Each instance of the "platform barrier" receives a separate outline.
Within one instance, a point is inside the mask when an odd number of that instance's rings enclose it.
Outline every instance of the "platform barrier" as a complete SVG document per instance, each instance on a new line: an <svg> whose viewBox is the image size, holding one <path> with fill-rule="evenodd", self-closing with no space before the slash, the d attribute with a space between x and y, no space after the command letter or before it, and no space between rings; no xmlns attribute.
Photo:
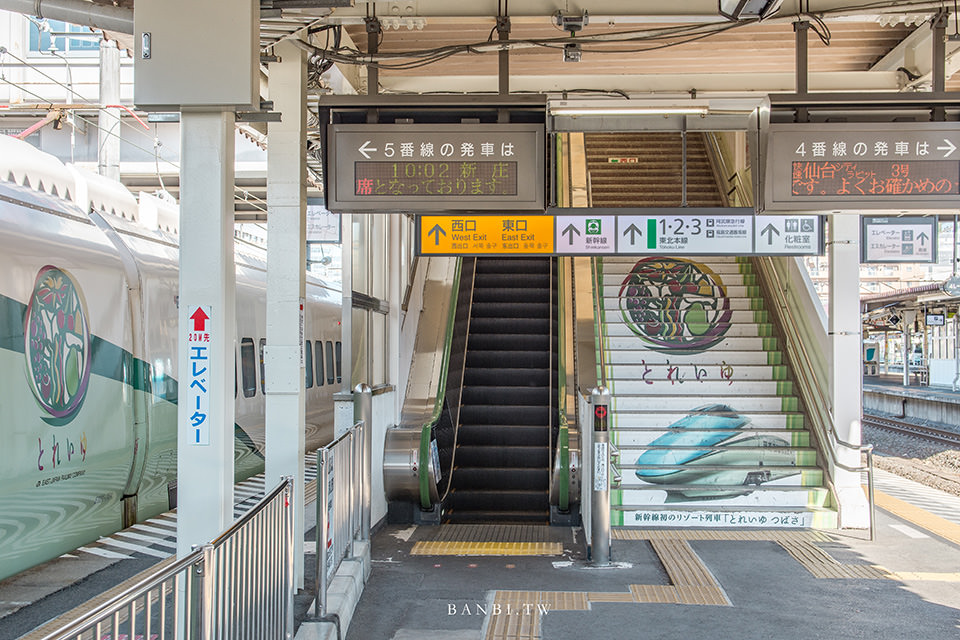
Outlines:
<svg viewBox="0 0 960 640"><path fill-rule="evenodd" d="M318 499L316 503L317 513L317 592L316 611L318 618L327 614L327 592L329 584L343 560L348 554L356 537L369 538L369 505L365 508L364 491L360 481L364 474L366 425L370 422L361 420L338 438L317 452L317 467Z"/></svg>
<svg viewBox="0 0 960 640"><path fill-rule="evenodd" d="M44 640L118 640L122 638L158 638L200 640L218 638L282 640L293 636L293 479L288 477L216 539L178 560L172 558L126 584L102 601L93 600L71 620L38 638Z"/></svg>

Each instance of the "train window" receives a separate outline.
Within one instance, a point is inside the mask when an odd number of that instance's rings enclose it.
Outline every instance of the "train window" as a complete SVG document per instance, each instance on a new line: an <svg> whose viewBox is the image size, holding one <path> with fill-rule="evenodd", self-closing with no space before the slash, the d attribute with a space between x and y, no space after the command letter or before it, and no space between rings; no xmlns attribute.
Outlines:
<svg viewBox="0 0 960 640"><path fill-rule="evenodd" d="M342 346L339 340L336 344L336 380L338 384L342 382L341 366L342 358Z"/></svg>
<svg viewBox="0 0 960 640"><path fill-rule="evenodd" d="M334 355L333 343L330 341L326 341L326 358L327 380L327 384L332 384L335 382Z"/></svg>
<svg viewBox="0 0 960 640"><path fill-rule="evenodd" d="M314 383L313 376L313 360L312 341L306 339L305 344L305 388L312 388Z"/></svg>
<svg viewBox="0 0 960 640"><path fill-rule="evenodd" d="M253 397L256 393L256 374L255 351L254 343L252 338L243 338L240 345L241 353L241 382L244 397Z"/></svg>
<svg viewBox="0 0 960 640"><path fill-rule="evenodd" d="M316 371L315 376L317 387L324 385L324 373L323 350L323 343L320 339L315 342L315 361Z"/></svg>
<svg viewBox="0 0 960 640"><path fill-rule="evenodd" d="M266 342L266 338L260 338L259 343L260 386L262 394L265 394L265 365L264 354Z"/></svg>

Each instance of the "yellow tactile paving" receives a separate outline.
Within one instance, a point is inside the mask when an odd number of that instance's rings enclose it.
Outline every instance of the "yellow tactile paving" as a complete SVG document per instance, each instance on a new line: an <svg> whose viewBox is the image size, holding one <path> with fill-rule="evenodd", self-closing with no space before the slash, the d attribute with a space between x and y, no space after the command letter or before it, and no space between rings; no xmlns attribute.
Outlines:
<svg viewBox="0 0 960 640"><path fill-rule="evenodd" d="M469 556L529 556L560 555L563 551L561 543L529 542L489 542L467 541L420 541L415 543L411 551L411 555Z"/></svg>
<svg viewBox="0 0 960 640"><path fill-rule="evenodd" d="M933 572L891 572L887 575L892 579L903 581L933 581L956 582L960 582L960 572L945 572L941 573Z"/></svg>
<svg viewBox="0 0 960 640"><path fill-rule="evenodd" d="M960 544L960 526L925 510L894 497L879 491L875 491L875 502L877 506L923 528L932 533L956 544Z"/></svg>

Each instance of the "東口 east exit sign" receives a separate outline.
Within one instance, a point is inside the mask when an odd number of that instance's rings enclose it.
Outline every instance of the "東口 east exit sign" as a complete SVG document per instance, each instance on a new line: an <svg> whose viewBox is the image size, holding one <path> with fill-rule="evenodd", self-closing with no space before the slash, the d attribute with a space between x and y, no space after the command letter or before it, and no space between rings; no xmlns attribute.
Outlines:
<svg viewBox="0 0 960 640"><path fill-rule="evenodd" d="M395 211L425 212L434 211L543 211L545 194L544 126L535 124L339 124L330 126L327 206L332 212Z"/></svg>
<svg viewBox="0 0 960 640"><path fill-rule="evenodd" d="M812 211L837 210L855 210L954 209L960 207L960 123L952 122L905 123L787 123L770 125L767 138L766 169L763 185L765 210Z"/></svg>

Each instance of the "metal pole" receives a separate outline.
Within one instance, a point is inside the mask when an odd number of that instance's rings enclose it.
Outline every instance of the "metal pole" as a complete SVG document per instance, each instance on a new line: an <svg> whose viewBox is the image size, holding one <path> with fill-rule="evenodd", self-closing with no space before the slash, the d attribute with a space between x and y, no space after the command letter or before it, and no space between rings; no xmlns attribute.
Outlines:
<svg viewBox="0 0 960 640"><path fill-rule="evenodd" d="M284 531L285 535L284 546L286 553L285 561L284 602L284 637L289 640L293 638L294 626L294 585L296 568L294 551L296 538L296 530L294 518L295 502L294 478L287 475L284 496Z"/></svg>
<svg viewBox="0 0 960 640"><path fill-rule="evenodd" d="M326 447L317 452L317 480L320 484L318 499L316 505L317 512L316 523L316 585L317 592L315 610L318 617L326 616L327 594L327 533L330 525L329 520L329 496L328 457L329 451Z"/></svg>
<svg viewBox="0 0 960 640"><path fill-rule="evenodd" d="M593 407L593 487L591 505L591 561L594 566L607 566L610 562L610 475L609 471L610 455L608 423L609 416L610 392L604 387L600 386L591 390L590 402Z"/></svg>
<svg viewBox="0 0 960 640"><path fill-rule="evenodd" d="M360 430L360 441L362 464L360 477L361 481L361 513L360 540L369 540L371 511L371 471L372 411L372 388L365 383L360 383L355 388L355 415L355 419L361 420L363 424Z"/></svg>
<svg viewBox="0 0 960 640"><path fill-rule="evenodd" d="M875 513L874 480L873 449L873 445L867 445L866 450L868 466L868 494L870 513L870 541L874 541L876 536Z"/></svg>

